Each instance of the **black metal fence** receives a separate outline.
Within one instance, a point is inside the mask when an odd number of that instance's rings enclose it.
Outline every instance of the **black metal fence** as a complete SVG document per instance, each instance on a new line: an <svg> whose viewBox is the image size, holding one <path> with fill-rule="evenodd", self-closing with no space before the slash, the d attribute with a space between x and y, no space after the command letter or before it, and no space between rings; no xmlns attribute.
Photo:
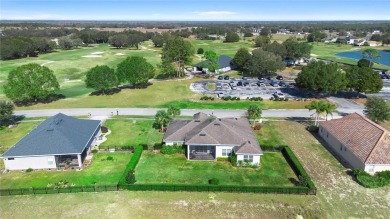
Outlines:
<svg viewBox="0 0 390 219"><path fill-rule="evenodd" d="M247 186L226 186L204 185L180 185L158 184L140 184L122 185L119 184L115 185L106 185L84 186L78 186L63 188L52 188L48 187L44 188L31 188L9 189L4 189L0 190L0 196L24 195L41 194L75 193L86 192L95 192L118 191L124 190L135 191L177 191L200 192L228 192L251 193L263 193L286 194L305 194L307 195L312 194L309 188L305 187L269 187Z"/></svg>

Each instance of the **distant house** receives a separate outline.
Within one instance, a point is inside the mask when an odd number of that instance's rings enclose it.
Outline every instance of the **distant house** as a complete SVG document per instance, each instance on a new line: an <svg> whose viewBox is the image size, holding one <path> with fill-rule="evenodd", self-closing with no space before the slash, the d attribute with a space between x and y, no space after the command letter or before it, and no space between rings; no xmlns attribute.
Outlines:
<svg viewBox="0 0 390 219"><path fill-rule="evenodd" d="M81 168L83 163L91 148L95 144L96 136L100 134L101 121L80 119L74 118L60 113L45 120L13 146L2 155L6 169L11 170L22 170L30 168L35 169L54 169L65 165L74 166Z"/></svg>
<svg viewBox="0 0 390 219"><path fill-rule="evenodd" d="M216 70L216 72L221 72L219 71L225 72L236 69L236 65L234 65L230 62L233 60L231 57L224 55L220 55L218 58L219 67ZM209 60L205 60L194 65L194 71L208 71L208 69L206 67L206 65L210 62Z"/></svg>
<svg viewBox="0 0 390 219"><path fill-rule="evenodd" d="M381 34L381 31L377 30L375 30L371 33L374 34Z"/></svg>
<svg viewBox="0 0 390 219"><path fill-rule="evenodd" d="M371 174L381 171L390 170L390 132L363 116L356 113L354 113L339 119L332 119L334 120L320 122L319 131L320 136L327 142L331 149L335 152L353 168L360 168Z"/></svg>
<svg viewBox="0 0 390 219"><path fill-rule="evenodd" d="M167 128L163 141L167 145L172 145L177 144L182 145L186 145L187 160L215 160L219 157L228 157L233 151L237 156L237 161L245 161L249 162L253 165L260 165L260 157L263 153L257 140L250 126L248 119L242 118L227 118L219 119L210 117L206 114L202 113L196 113L191 120L172 120Z"/></svg>

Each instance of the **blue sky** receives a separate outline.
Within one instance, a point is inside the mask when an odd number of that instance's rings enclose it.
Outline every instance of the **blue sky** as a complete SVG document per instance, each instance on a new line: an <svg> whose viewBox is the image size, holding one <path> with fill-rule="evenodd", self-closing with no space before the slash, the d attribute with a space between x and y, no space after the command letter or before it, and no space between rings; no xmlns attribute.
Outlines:
<svg viewBox="0 0 390 219"><path fill-rule="evenodd" d="M306 20L390 20L390 0L329 0L325 1L321 0L65 0L0 0L0 20L9 20L13 19L20 20L142 20L183 21L283 21Z"/></svg>

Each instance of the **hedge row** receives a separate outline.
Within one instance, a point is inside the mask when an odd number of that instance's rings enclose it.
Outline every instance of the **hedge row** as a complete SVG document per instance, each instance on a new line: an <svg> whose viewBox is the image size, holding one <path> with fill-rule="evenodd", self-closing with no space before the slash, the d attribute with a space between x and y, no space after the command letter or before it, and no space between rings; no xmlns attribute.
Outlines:
<svg viewBox="0 0 390 219"><path fill-rule="evenodd" d="M290 148L286 146L284 146L282 150L282 153L294 171L296 175L300 178L302 178L302 177L306 180L308 188L309 188L311 192L316 193L316 188L310 177L307 173L298 159Z"/></svg>
<svg viewBox="0 0 390 219"><path fill-rule="evenodd" d="M390 185L390 171L386 171L378 172L374 175L371 175L366 172L362 169L355 169L353 172L353 174L358 182L362 185L367 188L376 188L385 186Z"/></svg>
<svg viewBox="0 0 390 219"><path fill-rule="evenodd" d="M235 192L256 193L268 193L291 194L310 194L311 190L306 187L273 187L251 186L236 186L214 185L186 185L164 184L132 184L130 185L119 185L120 190L121 189L135 191L185 191L202 192L206 191L207 192L213 191L218 192Z"/></svg>
<svg viewBox="0 0 390 219"><path fill-rule="evenodd" d="M126 176L130 170L135 170L136 167L141 157L143 150L144 149L142 145L140 145L135 147L133 156L132 157L126 167L126 168L119 181L119 184L126 184Z"/></svg>

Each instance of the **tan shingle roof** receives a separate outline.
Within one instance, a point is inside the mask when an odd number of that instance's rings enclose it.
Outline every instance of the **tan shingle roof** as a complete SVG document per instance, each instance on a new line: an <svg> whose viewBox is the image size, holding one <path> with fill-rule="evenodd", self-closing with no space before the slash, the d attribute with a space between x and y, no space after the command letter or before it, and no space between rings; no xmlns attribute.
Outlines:
<svg viewBox="0 0 390 219"><path fill-rule="evenodd" d="M388 131L365 117L356 113L353 113L342 118L329 121L320 122L321 126L325 128L330 134L336 138L358 158L365 164L390 164L390 135Z"/></svg>
<svg viewBox="0 0 390 219"><path fill-rule="evenodd" d="M236 145L235 152L241 154L262 154L262 151L253 132L247 119L243 118L226 118L220 119L210 118L205 114L195 114L193 120L174 120L170 123L164 136L164 142L175 141L183 141L187 144L205 144L228 145Z"/></svg>

